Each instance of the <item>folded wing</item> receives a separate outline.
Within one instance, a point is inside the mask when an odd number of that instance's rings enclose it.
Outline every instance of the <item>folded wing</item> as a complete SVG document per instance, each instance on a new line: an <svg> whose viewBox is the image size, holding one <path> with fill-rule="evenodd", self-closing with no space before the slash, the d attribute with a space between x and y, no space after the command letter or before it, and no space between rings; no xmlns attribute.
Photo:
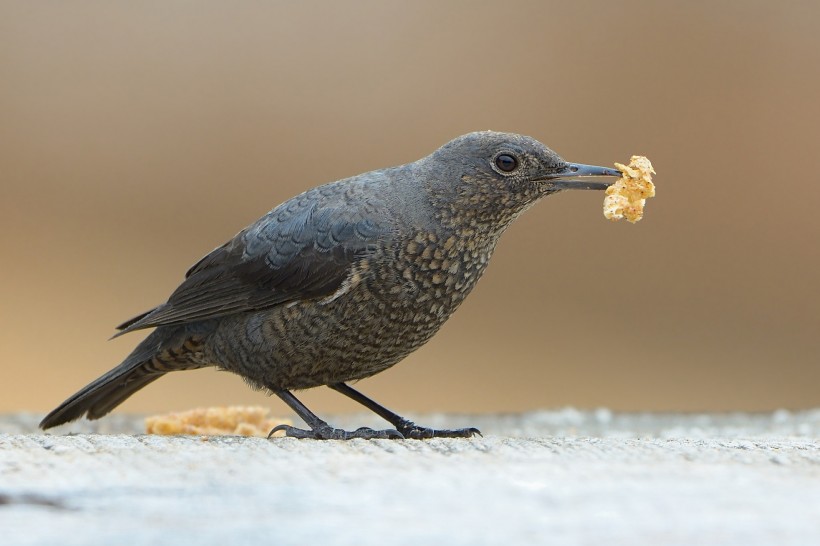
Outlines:
<svg viewBox="0 0 820 546"><path fill-rule="evenodd" d="M350 274L354 263L374 250L379 240L389 236L389 230L378 211L379 205L370 201L361 209L342 203L328 202L316 189L281 205L238 234L233 239L204 257L187 272L185 281L177 288L166 303L119 326L119 335L135 330L157 326L189 323L237 313L260 310L295 301L326 297L334 293Z"/></svg>

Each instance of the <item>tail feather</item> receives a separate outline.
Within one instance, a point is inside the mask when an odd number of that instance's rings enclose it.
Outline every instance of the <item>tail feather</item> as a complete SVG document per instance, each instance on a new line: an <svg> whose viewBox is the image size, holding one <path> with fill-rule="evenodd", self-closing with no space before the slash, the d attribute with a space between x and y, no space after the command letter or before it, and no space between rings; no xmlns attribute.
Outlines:
<svg viewBox="0 0 820 546"><path fill-rule="evenodd" d="M90 405L86 414L89 419L93 420L98 419L106 415L139 390L163 376L167 372L156 372L138 377L131 378L124 386L107 392L105 396L97 398L94 403Z"/></svg>
<svg viewBox="0 0 820 546"><path fill-rule="evenodd" d="M150 360L139 360L133 361L127 360L80 390L47 415L40 423L40 428L46 429L75 420L85 415L90 419L98 419L108 413L137 391L166 373L153 370Z"/></svg>
<svg viewBox="0 0 820 546"><path fill-rule="evenodd" d="M140 389L171 371L201 367L201 364L184 361L185 351L182 347L186 338L183 330L159 328L153 332L119 365L78 391L46 416L40 423L40 428L47 429L78 419L85 415L90 419L97 419L107 414Z"/></svg>

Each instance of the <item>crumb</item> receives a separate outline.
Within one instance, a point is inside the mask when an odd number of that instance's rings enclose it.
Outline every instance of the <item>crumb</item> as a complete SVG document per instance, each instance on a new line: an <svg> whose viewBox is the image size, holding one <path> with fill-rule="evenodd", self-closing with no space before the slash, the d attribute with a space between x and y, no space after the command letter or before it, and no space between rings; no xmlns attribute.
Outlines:
<svg viewBox="0 0 820 546"><path fill-rule="evenodd" d="M206 441L208 436L215 435L233 435L267 437L271 429L280 424L291 424L290 420L268 416L270 410L262 407L229 406L223 407L200 408L187 411L156 416L147 417L145 421L147 433L163 435L201 435L201 440Z"/></svg>
<svg viewBox="0 0 820 546"><path fill-rule="evenodd" d="M632 156L629 165L615 163L616 168L622 173L622 177L606 190L606 196L604 202L604 216L608 219L615 221L625 217L630 223L635 223L642 218L646 199L655 196L655 188L651 178L655 172L649 160L642 156Z"/></svg>

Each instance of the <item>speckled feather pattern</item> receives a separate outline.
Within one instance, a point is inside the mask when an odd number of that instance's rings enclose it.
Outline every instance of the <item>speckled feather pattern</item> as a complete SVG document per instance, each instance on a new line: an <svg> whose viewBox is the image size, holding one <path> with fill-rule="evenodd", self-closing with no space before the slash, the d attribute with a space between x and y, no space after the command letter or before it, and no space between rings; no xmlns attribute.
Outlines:
<svg viewBox="0 0 820 546"><path fill-rule="evenodd" d="M151 326L157 328L122 364L73 396L43 422L47 426L86 414L93 418L102 415L140 388L168 371L213 366L239 374L255 387L277 391L299 389L365 378L388 368L428 341L468 296L487 267L499 237L517 216L552 190L537 178L567 166L556 153L529 137L484 131L457 138L424 159L402 166L375 171L315 188L284 202L198 262L165 304L120 326L122 333ZM492 163L497 153L513 153L521 163L514 173L500 172Z"/></svg>

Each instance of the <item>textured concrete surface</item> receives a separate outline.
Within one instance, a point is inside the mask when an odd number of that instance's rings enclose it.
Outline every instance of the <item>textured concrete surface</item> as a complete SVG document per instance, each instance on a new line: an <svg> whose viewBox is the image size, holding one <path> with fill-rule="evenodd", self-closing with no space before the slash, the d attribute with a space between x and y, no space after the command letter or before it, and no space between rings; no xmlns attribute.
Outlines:
<svg viewBox="0 0 820 546"><path fill-rule="evenodd" d="M478 425L486 436L470 440L320 442L288 439L165 437L142 435L140 419L118 415L100 422L71 425L51 436L35 432L36 415L0 416L0 526L3 544L317 544L501 544L818 544L820 528L820 411L755 415L618 415L607 411L583 412L567 410L504 416L415 416L419 422L441 426ZM343 416L334 421L342 425L380 425L368 416Z"/></svg>

